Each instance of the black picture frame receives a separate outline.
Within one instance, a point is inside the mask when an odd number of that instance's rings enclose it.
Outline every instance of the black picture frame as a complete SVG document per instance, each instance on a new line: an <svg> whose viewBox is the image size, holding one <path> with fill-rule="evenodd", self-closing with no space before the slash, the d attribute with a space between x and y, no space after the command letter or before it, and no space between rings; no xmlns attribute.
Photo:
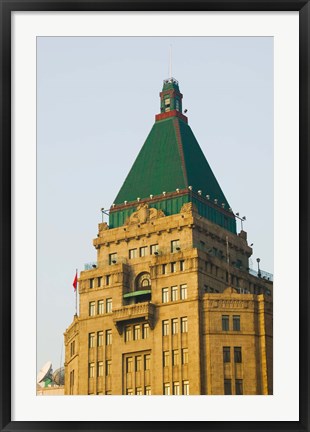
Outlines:
<svg viewBox="0 0 310 432"><path fill-rule="evenodd" d="M1 264L0 270L1 278L0 300L1 320L0 343L0 421L1 431L78 430L96 431L123 430L197 430L220 431L241 430L260 431L277 430L310 431L309 414L309 296L309 210L309 126L310 122L309 115L309 36L310 8L308 0L206 0L197 1L181 0L176 1L170 0L157 2L144 0L127 1L93 0L52 1L44 0L0 0L1 38L1 112L0 120L1 140ZM35 422L11 421L11 325L11 272L12 268L11 257L11 149L11 12L19 11L112 11L118 11L273 11L299 11L299 64L300 70L299 109L299 123L300 139L299 143L300 183L300 227L299 231L300 249L300 293L299 314L300 336L299 421L286 422L282 421L224 422L174 422L166 423L161 421L139 422L118 421L112 422L79 422L73 421Z"/></svg>

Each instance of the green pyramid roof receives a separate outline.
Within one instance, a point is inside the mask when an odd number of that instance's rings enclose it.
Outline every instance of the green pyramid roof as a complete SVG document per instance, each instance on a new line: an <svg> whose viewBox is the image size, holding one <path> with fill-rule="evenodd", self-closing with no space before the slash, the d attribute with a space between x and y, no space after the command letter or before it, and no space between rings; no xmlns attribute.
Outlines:
<svg viewBox="0 0 310 432"><path fill-rule="evenodd" d="M176 117L171 117L156 122L152 128L128 175L115 200L115 204L122 204L126 201L136 201L139 196L140 199L147 198L151 195L158 195L165 191L167 193L176 191L176 189L184 189L190 186L196 191L201 190L203 195L210 195L211 200L217 199L220 206L223 202L226 208L230 207L204 155L191 129L188 124L180 118Z"/></svg>
<svg viewBox="0 0 310 432"><path fill-rule="evenodd" d="M179 90L178 82L173 78L165 80L161 94L160 114L156 114L156 121L151 130L116 198L110 210L109 225L112 228L123 225L128 217L134 212L139 204L150 201L151 206L163 211L165 215L178 214L185 203L192 202L197 208L199 214L204 217L232 232L236 233L236 224L234 215L191 129L187 123L187 117L182 114L182 95Z"/></svg>

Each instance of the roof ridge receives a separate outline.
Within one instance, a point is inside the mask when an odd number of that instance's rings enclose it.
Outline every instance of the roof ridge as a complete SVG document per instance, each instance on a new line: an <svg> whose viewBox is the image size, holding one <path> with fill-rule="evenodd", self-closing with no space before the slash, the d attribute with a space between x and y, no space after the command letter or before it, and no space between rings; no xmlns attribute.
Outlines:
<svg viewBox="0 0 310 432"><path fill-rule="evenodd" d="M185 186L188 187L188 180L186 167L185 162L183 147L181 134L180 129L179 122L178 118L174 118L173 123L174 123L177 141L179 153L181 159L182 169L184 177L185 182Z"/></svg>

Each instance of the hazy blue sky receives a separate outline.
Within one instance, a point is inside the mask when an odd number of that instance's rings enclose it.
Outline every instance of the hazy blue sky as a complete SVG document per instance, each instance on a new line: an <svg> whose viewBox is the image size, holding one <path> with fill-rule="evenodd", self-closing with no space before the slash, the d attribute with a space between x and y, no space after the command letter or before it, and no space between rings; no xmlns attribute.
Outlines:
<svg viewBox="0 0 310 432"><path fill-rule="evenodd" d="M91 241L97 236L97 225L101 220L100 207L110 207L154 122L155 114L159 113L159 93L162 88L162 81L169 76L169 46L172 45L173 55L172 74L179 82L190 125L233 210L248 218L243 228L248 232L248 242L254 243L252 261L256 270L256 257L261 258L261 268L273 273L273 39L264 37L191 37L87 37L38 37L37 43L37 370L48 360L52 360L54 371L60 364L64 331L71 322L75 311L75 298L72 284L76 267L80 271L84 269L84 263L96 260L96 253Z"/></svg>

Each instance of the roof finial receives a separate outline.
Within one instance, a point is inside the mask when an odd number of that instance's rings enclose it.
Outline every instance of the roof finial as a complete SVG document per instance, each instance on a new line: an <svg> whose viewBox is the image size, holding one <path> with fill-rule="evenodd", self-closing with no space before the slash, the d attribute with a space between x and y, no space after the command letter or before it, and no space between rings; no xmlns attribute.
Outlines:
<svg viewBox="0 0 310 432"><path fill-rule="evenodd" d="M170 55L169 70L169 78L172 78L172 45L170 45Z"/></svg>

